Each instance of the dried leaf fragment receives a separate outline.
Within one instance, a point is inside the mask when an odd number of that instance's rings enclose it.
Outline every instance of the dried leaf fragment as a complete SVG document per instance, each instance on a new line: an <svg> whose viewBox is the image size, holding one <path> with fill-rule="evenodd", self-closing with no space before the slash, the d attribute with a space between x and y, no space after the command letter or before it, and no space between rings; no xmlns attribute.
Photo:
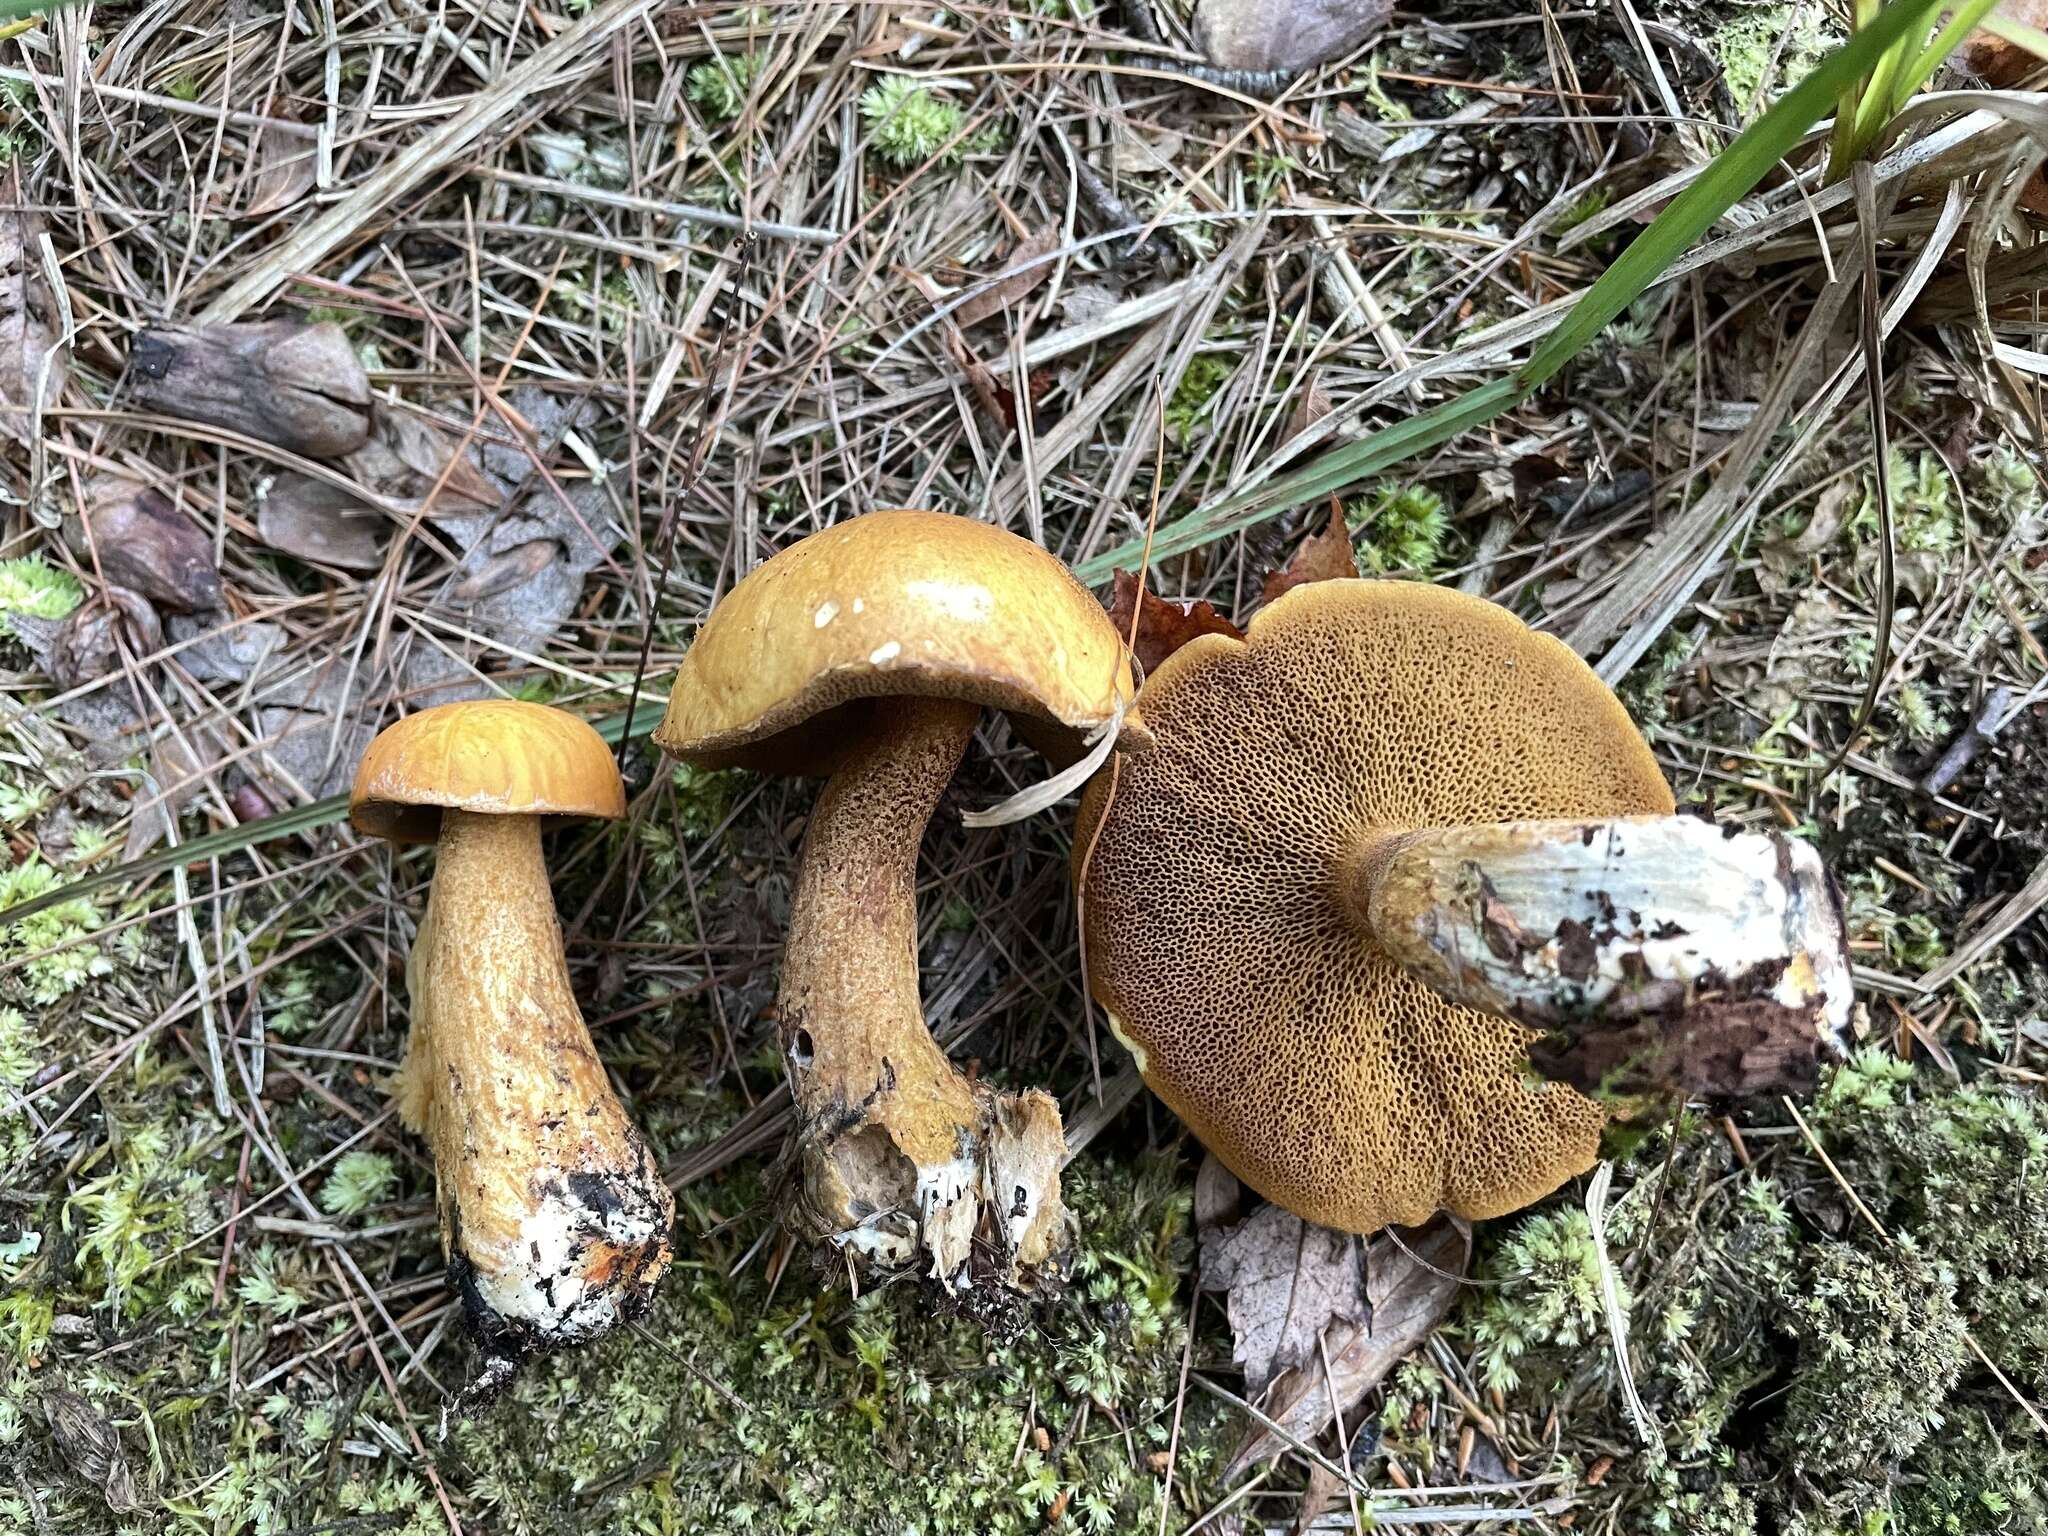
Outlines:
<svg viewBox="0 0 2048 1536"><path fill-rule="evenodd" d="M257 131L251 143L248 157L253 169L246 205L239 212L240 217L257 218L278 212L300 201L316 185L315 141L278 124L266 124Z"/></svg>
<svg viewBox="0 0 2048 1536"><path fill-rule="evenodd" d="M367 376L345 333L335 324L278 321L197 326L167 326L141 331L132 343L128 378L131 399L144 409L225 428L312 458L339 457L361 447L370 436L371 398Z"/></svg>
<svg viewBox="0 0 2048 1536"><path fill-rule="evenodd" d="M349 570L372 570L381 566L388 523L377 511L330 482L308 475L288 473L272 482L260 501L257 519L258 535L271 547L302 560Z"/></svg>
<svg viewBox="0 0 2048 1536"><path fill-rule="evenodd" d="M1212 63L1224 69L1264 72L1299 72L1348 53L1385 25L1392 12L1392 0L1198 0L1194 19L1197 42Z"/></svg>
<svg viewBox="0 0 2048 1536"><path fill-rule="evenodd" d="M1234 1356L1244 1367L1249 1396L1258 1397L1277 1373L1318 1359L1318 1343L1327 1327L1338 1321L1363 1322L1368 1315L1363 1258L1358 1237L1309 1223L1281 1207L1268 1204L1234 1227L1210 1230L1201 1238L1201 1270L1203 1287L1225 1291L1234 1340Z"/></svg>
<svg viewBox="0 0 2048 1536"><path fill-rule="evenodd" d="M74 1393L59 1390L49 1392L42 1401L52 1440L65 1467L100 1491L112 1513L126 1513L140 1507L132 1475L118 1431L87 1398Z"/></svg>
<svg viewBox="0 0 2048 1536"><path fill-rule="evenodd" d="M1170 654L1200 635L1214 633L1242 639L1242 631L1206 601L1177 603L1157 597L1148 588L1142 589L1135 574L1121 570L1114 573L1110 620L1120 635L1131 636L1134 613L1137 618L1133 654L1148 674Z"/></svg>
<svg viewBox="0 0 2048 1536"><path fill-rule="evenodd" d="M87 491L91 548L107 581L141 594L169 612L207 612L222 606L222 587L211 543L177 507L152 489L124 479L109 477L94 481ZM81 558L87 554L82 540L78 540Z"/></svg>
<svg viewBox="0 0 2048 1536"><path fill-rule="evenodd" d="M37 434L40 411L55 402L62 391L68 370L68 354L61 344L61 316L44 276L39 249L40 222L24 211L0 211L0 432L29 447ZM17 179L5 195L19 209L21 195Z"/></svg>
<svg viewBox="0 0 2048 1536"><path fill-rule="evenodd" d="M1289 1449L1289 1441L1312 1441L1341 1409L1347 1426L1355 1424L1354 1411L1365 1394L1422 1343L1450 1311L1470 1256L1470 1227L1458 1218L1439 1216L1425 1227L1403 1231L1398 1244L1390 1232L1374 1239L1368 1252L1370 1320L1334 1322L1322 1340L1330 1365L1326 1374L1320 1352L1305 1365L1276 1377L1262 1409L1286 1435L1254 1423L1223 1474L1226 1485Z"/></svg>
<svg viewBox="0 0 2048 1536"><path fill-rule="evenodd" d="M1269 604L1295 587L1315 581L1356 578L1360 574L1355 559L1350 532L1341 503L1333 495L1330 521L1324 529L1305 540L1285 567L1268 573L1262 585L1262 601Z"/></svg>
<svg viewBox="0 0 2048 1536"><path fill-rule="evenodd" d="M965 329L1007 308L1013 307L1050 277L1056 263L1041 259L1057 247L1058 226L1048 226L1019 241L1009 253L1003 274L989 287L969 299L953 312L954 323Z"/></svg>

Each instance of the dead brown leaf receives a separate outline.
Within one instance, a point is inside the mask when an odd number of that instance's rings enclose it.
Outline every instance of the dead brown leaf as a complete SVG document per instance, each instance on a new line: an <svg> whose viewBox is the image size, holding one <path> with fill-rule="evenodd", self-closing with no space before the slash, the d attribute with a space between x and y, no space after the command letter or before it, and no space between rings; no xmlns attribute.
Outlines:
<svg viewBox="0 0 2048 1536"><path fill-rule="evenodd" d="M1318 380L1312 377L1296 401L1283 428L1282 441L1288 441L1329 415L1333 407L1333 402Z"/></svg>
<svg viewBox="0 0 2048 1536"><path fill-rule="evenodd" d="M0 212L0 431L26 447L35 440L40 410L54 404L62 392L68 369L68 356L60 343L60 315L45 280L39 246L40 221L20 209L21 193L17 179L0 192L17 211Z"/></svg>
<svg viewBox="0 0 2048 1536"><path fill-rule="evenodd" d="M51 1390L42 1401L52 1441L59 1454L59 1461L70 1473L91 1485L103 1496L110 1511L119 1515L141 1507L120 1435L113 1425L87 1398L68 1391Z"/></svg>
<svg viewBox="0 0 2048 1536"><path fill-rule="evenodd" d="M1393 10L1392 0L1197 0L1194 21L1197 42L1212 63L1224 69L1294 73L1345 55L1386 24Z"/></svg>
<svg viewBox="0 0 2048 1536"><path fill-rule="evenodd" d="M1400 1247L1386 1234L1372 1241L1367 1260L1371 1306L1365 1319L1332 1323L1322 1340L1330 1365L1326 1374L1320 1354L1275 1378L1262 1410L1286 1435L1255 1423L1237 1449L1223 1477L1226 1484L1290 1449L1288 1441L1312 1442L1341 1410L1348 1428L1361 1399L1429 1336L1451 1309L1470 1256L1470 1226L1458 1218L1439 1216L1424 1228L1404 1230Z"/></svg>
<svg viewBox="0 0 2048 1536"><path fill-rule="evenodd" d="M345 570L374 570L382 564L389 523L379 512L324 479L293 473L278 476L263 495L258 510L257 531L266 544L296 558Z"/></svg>
<svg viewBox="0 0 2048 1536"><path fill-rule="evenodd" d="M315 143L310 137L268 123L256 132L250 145L249 162L252 168L247 199L237 216L247 218L264 217L293 206L312 190L316 181Z"/></svg>
<svg viewBox="0 0 2048 1536"><path fill-rule="evenodd" d="M103 599L84 603L49 632L46 642L27 641L43 670L65 692L116 669L121 660L116 637L125 637L132 655L145 658L163 647L163 630L155 608L141 595L117 584L108 586Z"/></svg>
<svg viewBox="0 0 2048 1536"><path fill-rule="evenodd" d="M87 486L87 518L100 571L110 583L138 592L168 612L207 612L222 606L222 589L211 541L175 506L152 489L124 479L104 476ZM75 538L82 559L87 553L84 540Z"/></svg>
<svg viewBox="0 0 2048 1536"><path fill-rule="evenodd" d="M1200 1265L1203 1288L1226 1291L1226 1309L1234 1335L1234 1357L1244 1368L1249 1397L1258 1398L1277 1373L1318 1360L1318 1343L1326 1327L1338 1322L1362 1323L1368 1315L1363 1258L1359 1238L1309 1223L1281 1207L1268 1204L1234 1227L1212 1229L1201 1236Z"/></svg>
<svg viewBox="0 0 2048 1536"><path fill-rule="evenodd" d="M1317 581L1355 578L1359 576L1349 529L1341 503L1333 495L1330 521L1324 529L1305 539L1285 568L1267 573L1262 588L1262 601L1269 604L1297 586Z"/></svg>
<svg viewBox="0 0 2048 1536"><path fill-rule="evenodd" d="M1004 272L992 285L962 303L951 315L955 323L964 329L1015 305L1049 278L1057 263L1049 260L1038 260L1057 248L1059 229L1054 224L1025 237L1014 246L1006 260Z"/></svg>
<svg viewBox="0 0 2048 1536"><path fill-rule="evenodd" d="M362 449L348 457L345 465L366 485L396 499L417 500L425 497L438 481L441 488L435 500L436 512L462 506L495 508L503 497L467 448L458 453L455 441L434 424L400 411L382 409L376 413L372 438Z"/></svg>
<svg viewBox="0 0 2048 1536"><path fill-rule="evenodd" d="M1179 604L1157 597L1148 589L1141 590L1135 574L1120 570L1114 574L1110 620L1119 635L1131 636L1134 612L1137 620L1133 651L1143 670L1149 674L1170 654L1198 636L1213 633L1242 639L1242 631L1206 601Z"/></svg>

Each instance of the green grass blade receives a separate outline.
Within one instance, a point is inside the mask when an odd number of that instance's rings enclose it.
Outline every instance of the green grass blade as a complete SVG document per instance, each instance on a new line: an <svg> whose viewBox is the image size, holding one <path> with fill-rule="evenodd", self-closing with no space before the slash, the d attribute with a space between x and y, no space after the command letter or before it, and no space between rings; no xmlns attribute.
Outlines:
<svg viewBox="0 0 2048 1536"><path fill-rule="evenodd" d="M1894 0L1863 30L1837 49L1724 149L1613 262L1515 376L1476 388L1428 412L1331 451L1298 471L1194 512L1158 530L1152 545L1154 560L1180 554L1248 528L1279 509L1328 493L1434 447L1514 406L1555 375L1765 175L1899 39L1933 24L1944 0ZM1131 540L1082 564L1077 572L1085 582L1100 582L1119 566L1131 567L1143 556L1144 540Z"/></svg>
<svg viewBox="0 0 2048 1536"><path fill-rule="evenodd" d="M1894 114L1930 79L1935 71L1991 13L1998 0L1969 0L1954 12L1928 45L1916 57L1913 63L1901 73L1895 85L1891 106Z"/></svg>

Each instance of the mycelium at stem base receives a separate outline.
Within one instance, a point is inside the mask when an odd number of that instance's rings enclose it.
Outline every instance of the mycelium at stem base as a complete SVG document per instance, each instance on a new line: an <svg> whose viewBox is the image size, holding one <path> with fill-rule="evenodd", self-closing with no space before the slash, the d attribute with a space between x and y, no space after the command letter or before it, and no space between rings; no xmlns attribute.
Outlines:
<svg viewBox="0 0 2048 1536"><path fill-rule="evenodd" d="M413 1031L397 1089L401 1118L433 1145L449 1274L492 1361L486 1381L528 1351L587 1341L643 1310L669 1261L673 1199L646 1145L612 1091L572 992L541 848L539 816L443 812L431 896L408 962Z"/></svg>
<svg viewBox="0 0 2048 1536"><path fill-rule="evenodd" d="M796 1097L801 1165L800 1218L813 1233L890 1268L907 1265L921 1248L930 1254L930 1274L953 1291L968 1287L976 1232L987 1222L1002 1282L1053 1261L1063 1231L1058 1176L1064 1148L1057 1105L1043 1092L1005 1094L963 1077L933 1040L923 1019L919 988L915 876L922 831L973 734L979 709L945 698L878 700L864 743L835 771L818 797L805 834L783 962L778 1028Z"/></svg>
<svg viewBox="0 0 2048 1536"><path fill-rule="evenodd" d="M1531 1059L1545 1075L1583 1089L1666 1087L1706 1097L1736 1097L1810 1089L1823 1059L1838 1053L1854 999L1840 898L1812 846L1780 833L1744 833L1680 815L1527 821L1382 833L1358 852L1350 907L1381 950L1452 1002L1513 1019L1553 1034L1531 1046Z"/></svg>

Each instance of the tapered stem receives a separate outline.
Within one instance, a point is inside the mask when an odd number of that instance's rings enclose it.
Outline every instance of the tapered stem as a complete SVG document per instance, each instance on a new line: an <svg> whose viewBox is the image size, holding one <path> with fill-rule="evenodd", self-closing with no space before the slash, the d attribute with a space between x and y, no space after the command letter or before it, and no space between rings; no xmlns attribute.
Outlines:
<svg viewBox="0 0 2048 1536"><path fill-rule="evenodd" d="M432 1143L451 1279L462 1293L470 1321L493 1351L514 1352L591 1339L644 1308L669 1260L673 1199L644 1141L611 1090L571 990L535 817L446 812L430 898L407 968L414 1022L399 1089L401 1118Z"/></svg>
<svg viewBox="0 0 2048 1536"><path fill-rule="evenodd" d="M1812 846L1778 833L1739 833L1691 817L1647 816L1604 820L1519 822L1389 833L1359 851L1351 873L1350 908L1378 945L1420 980L1453 1001L1564 1036L1531 1049L1538 1070L1579 1087L1669 1085L1707 1096L1742 1096L1810 1088L1822 1057L1838 1050L1854 999L1841 908L1833 885Z"/></svg>
<svg viewBox="0 0 2048 1536"><path fill-rule="evenodd" d="M978 708L950 700L902 699L880 701L864 743L828 782L817 800L804 839L782 972L778 1028L796 1098L804 1178L800 1210L806 1226L885 1265L898 1266L927 1250L933 1276L956 1289L968 1283L967 1262L979 1227L1004 1251L1004 1280L1050 1259L1059 1235L1058 1171L1061 1149L1058 1109L1045 1094L1002 1095L961 1075L927 1032L919 995L915 875L922 832L973 733Z"/></svg>

